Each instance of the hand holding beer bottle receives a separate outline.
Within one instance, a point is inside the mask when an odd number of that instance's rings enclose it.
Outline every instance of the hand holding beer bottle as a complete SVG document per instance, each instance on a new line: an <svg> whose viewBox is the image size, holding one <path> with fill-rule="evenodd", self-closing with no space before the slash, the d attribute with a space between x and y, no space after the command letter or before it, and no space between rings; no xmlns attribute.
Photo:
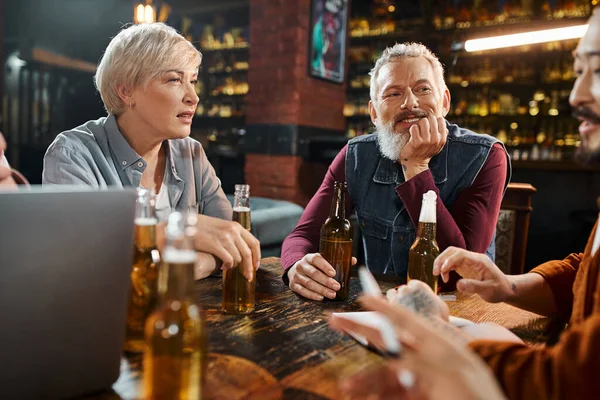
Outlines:
<svg viewBox="0 0 600 400"><path fill-rule="evenodd" d="M198 254L198 261L207 264L196 270L195 279L201 279L215 272L217 267L222 266L223 269L232 269L242 262L243 272L246 277L251 277L255 270L259 268L261 256L260 243L251 233L236 222L199 214L197 218L197 233L194 239L194 247ZM163 229L158 229L158 238L159 248L163 248L165 243L164 232L164 226Z"/></svg>
<svg viewBox="0 0 600 400"><path fill-rule="evenodd" d="M438 277L433 275L433 265L436 258L440 253L438 245L436 241L436 208L437 196L435 192L431 190L423 194L423 198L416 239L409 251L409 263L407 280L417 279L425 283L430 286L434 293L438 294Z"/></svg>
<svg viewBox="0 0 600 400"><path fill-rule="evenodd" d="M334 184L334 194L330 211L330 215L321 229L320 252L307 254L290 268L288 272L289 286L291 290L306 298L320 301L325 298L341 300L348 298L350 267L358 262L352 255L352 233L351 226L345 215L346 182L335 182Z"/></svg>
<svg viewBox="0 0 600 400"><path fill-rule="evenodd" d="M158 284L160 301L156 309L147 320L145 328L146 347L143 360L144 377L143 382L143 399L201 399L207 351L205 327L200 308L195 303L194 266L196 255L192 242L196 226L186 226L185 220L181 213L175 212L170 214L166 231L168 243L163 253L163 263L160 270Z"/></svg>
<svg viewBox="0 0 600 400"><path fill-rule="evenodd" d="M136 203L134 249L134 255L131 273L131 288L129 305L126 324L126 337L124 351L141 354L145 346L144 341L144 323L156 304L157 298L157 276L160 257L156 244L156 227L158 223L154 205L154 198L153 193L145 189L139 188Z"/></svg>
<svg viewBox="0 0 600 400"><path fill-rule="evenodd" d="M340 287L334 300L347 300L349 294L350 272L350 268L352 264L352 251L353 245L351 224L345 215L345 206L347 183L335 181L334 186L334 197L332 203L329 217L321 228L320 247L319 252L325 259L335 270L334 280L338 283Z"/></svg>

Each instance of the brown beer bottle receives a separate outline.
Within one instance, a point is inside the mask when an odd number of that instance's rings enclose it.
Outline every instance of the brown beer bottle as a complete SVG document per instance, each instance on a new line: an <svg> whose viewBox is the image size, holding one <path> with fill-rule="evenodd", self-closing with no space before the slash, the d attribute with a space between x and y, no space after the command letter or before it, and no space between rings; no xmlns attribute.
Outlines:
<svg viewBox="0 0 600 400"><path fill-rule="evenodd" d="M436 294L438 293L438 277L433 275L433 265L434 261L440 252L436 239L436 204L437 196L435 192L430 190L423 195L422 206L419 221L416 240L412 245L409 251L409 263L407 280L415 279L420 280L429 285Z"/></svg>
<svg viewBox="0 0 600 400"><path fill-rule="evenodd" d="M159 274L158 285L160 300L156 309L147 320L145 328L146 347L143 359L143 399L192 399L196 400L201 398L207 352L205 327L201 311L195 302L194 268L196 257L192 239L196 231L185 225L183 214L174 211L169 217L166 231L167 245L163 253L163 262Z"/></svg>
<svg viewBox="0 0 600 400"><path fill-rule="evenodd" d="M156 228L158 221L155 210L153 192L139 187L137 194L135 219L133 263L131 273L131 290L126 325L126 338L124 348L125 352L139 353L143 352L145 346L144 337L144 324L157 302L157 276L160 257L156 244Z"/></svg>
<svg viewBox="0 0 600 400"><path fill-rule="evenodd" d="M250 281L243 275L242 265L241 263L232 269L223 271L222 308L223 312L231 314L247 314L254 311L255 303L255 291L256 281L255 270ZM235 190L233 212L233 221L237 222L243 226L246 230L251 231L251 223L249 193L250 189L249 185L237 184Z"/></svg>
<svg viewBox="0 0 600 400"><path fill-rule="evenodd" d="M337 292L335 300L347 300L349 294L350 272L352 258L353 238L351 225L345 214L345 208L347 184L344 182L335 181L334 184L334 194L331 206L329 218L325 222L321 229L320 236L320 246L319 253L329 262L336 272L334 279L339 283L341 287Z"/></svg>

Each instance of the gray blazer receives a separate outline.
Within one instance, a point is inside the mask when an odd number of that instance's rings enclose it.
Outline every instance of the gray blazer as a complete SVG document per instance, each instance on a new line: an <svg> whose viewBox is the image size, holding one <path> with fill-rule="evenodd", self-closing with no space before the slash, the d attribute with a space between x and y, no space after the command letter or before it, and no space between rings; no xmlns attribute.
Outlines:
<svg viewBox="0 0 600 400"><path fill-rule="evenodd" d="M49 147L44 157L44 164L42 180L43 184L74 185L82 185L98 188L105 188L109 186L126 187L138 187L147 164L133 149L121 133L113 115L86 123L69 131L59 134ZM192 138L168 140L168 154L165 181L172 209L185 209L197 204L200 214L231 220L232 208L222 189L221 184L200 143Z"/></svg>

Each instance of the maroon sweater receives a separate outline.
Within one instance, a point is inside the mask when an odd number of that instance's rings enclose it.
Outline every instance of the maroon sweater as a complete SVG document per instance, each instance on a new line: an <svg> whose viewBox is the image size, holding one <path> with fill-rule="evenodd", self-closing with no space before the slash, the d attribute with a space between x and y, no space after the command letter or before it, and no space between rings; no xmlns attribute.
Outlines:
<svg viewBox="0 0 600 400"><path fill-rule="evenodd" d="M508 162L506 154L500 144L494 144L485 163L471 186L459 193L452 206L448 209L441 201L437 201L437 234L436 238L441 250L450 246L454 246L482 253L486 251L492 239L495 229L507 176ZM320 187L309 203L296 227L283 243L281 261L284 271L284 278L287 282L287 270L306 254L318 252L321 227L328 217L333 194L333 181L345 181L345 162L347 147L346 145L332 162ZM406 207L413 224L418 225L423 193L433 189L439 197L439 193L430 170L426 170L396 188L396 192ZM348 196L347 210L351 213L354 207L352 199Z"/></svg>

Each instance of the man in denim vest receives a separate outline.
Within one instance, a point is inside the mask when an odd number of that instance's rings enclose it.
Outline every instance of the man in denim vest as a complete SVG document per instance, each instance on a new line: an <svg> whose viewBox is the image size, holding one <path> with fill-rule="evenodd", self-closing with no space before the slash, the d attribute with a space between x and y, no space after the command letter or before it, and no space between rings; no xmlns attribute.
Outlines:
<svg viewBox="0 0 600 400"><path fill-rule="evenodd" d="M417 43L403 43L387 48L372 69L369 107L371 119L376 127L375 134L354 138L343 148L330 166L321 186L310 202L296 228L285 240L282 251L283 278L293 291L309 299L334 298L340 286L332 277L336 274L330 264L318 253L320 229L327 217L332 198L334 181L347 181L349 194L348 210L355 210L362 231L366 265L373 272L406 276L408 264L408 251L415 238L423 193L433 189L437 194L437 240L441 250L453 245L486 254L493 260L495 251L494 234L503 193L510 178L510 166L508 156L502 144L492 137L471 132L445 120L450 108L450 93L444 81L443 68L437 57L427 47Z"/></svg>

